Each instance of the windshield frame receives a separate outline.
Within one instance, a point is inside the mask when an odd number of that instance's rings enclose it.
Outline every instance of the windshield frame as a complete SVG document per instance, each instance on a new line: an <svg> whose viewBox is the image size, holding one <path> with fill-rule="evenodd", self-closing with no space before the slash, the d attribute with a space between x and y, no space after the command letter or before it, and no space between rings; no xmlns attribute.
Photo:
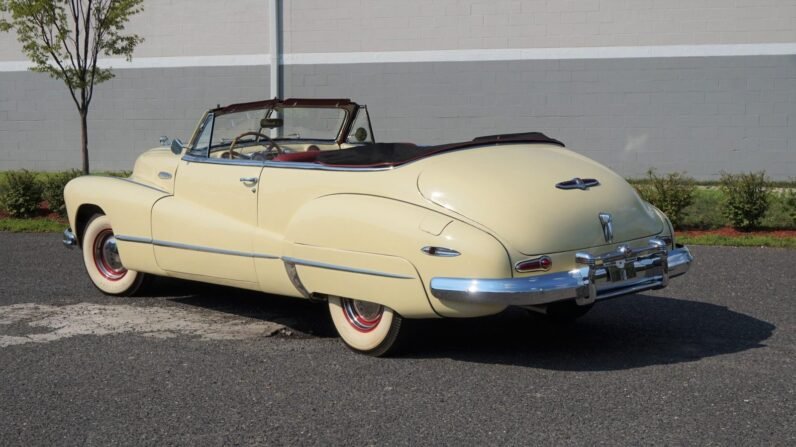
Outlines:
<svg viewBox="0 0 796 447"><path fill-rule="evenodd" d="M343 144L350 130L357 113L361 107L357 103L353 102L349 99L326 99L304 98L290 98L282 100L276 99L244 103L233 104L226 106L217 108L207 111L217 117L228 113L248 111L260 109L272 109L266 117L270 117L274 110L278 111L289 108L333 108L345 110L346 114L335 140L296 139L295 141L304 141L333 142L339 145ZM285 140L281 137L276 140Z"/></svg>

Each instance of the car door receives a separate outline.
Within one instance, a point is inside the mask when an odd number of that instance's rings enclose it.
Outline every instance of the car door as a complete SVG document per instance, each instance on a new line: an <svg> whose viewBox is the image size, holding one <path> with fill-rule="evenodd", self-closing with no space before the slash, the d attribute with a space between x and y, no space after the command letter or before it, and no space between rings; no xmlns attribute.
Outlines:
<svg viewBox="0 0 796 447"><path fill-rule="evenodd" d="M210 158L202 147L201 129L194 149L183 156L176 171L174 195L160 200L154 206L152 212L152 230L155 255L158 265L165 270L176 273L180 276L256 289L258 280L253 259L269 255L253 252L253 241L257 225L257 208L258 184L262 168L262 161Z"/></svg>

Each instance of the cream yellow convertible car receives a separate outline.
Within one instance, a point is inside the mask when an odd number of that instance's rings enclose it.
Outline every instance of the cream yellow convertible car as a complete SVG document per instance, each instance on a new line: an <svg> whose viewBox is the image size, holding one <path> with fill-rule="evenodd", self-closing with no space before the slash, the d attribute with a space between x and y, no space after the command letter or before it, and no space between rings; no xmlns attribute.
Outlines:
<svg viewBox="0 0 796 447"><path fill-rule="evenodd" d="M375 143L367 108L345 99L288 99L236 104L207 111L187 145L178 140L140 155L129 178L86 176L71 181L64 190L70 226L65 232L65 245L81 247L87 273L96 287L110 295L133 295L147 275L162 275L326 302L334 324L344 343L357 352L380 356L392 352L407 331L401 326L404 319L486 316L516 305L560 319L573 319L587 312L597 300L666 287L670 279L687 271L693 259L687 248L675 244L672 227L665 215L641 198L623 178L540 133L484 136L465 142L426 147L407 143Z"/></svg>

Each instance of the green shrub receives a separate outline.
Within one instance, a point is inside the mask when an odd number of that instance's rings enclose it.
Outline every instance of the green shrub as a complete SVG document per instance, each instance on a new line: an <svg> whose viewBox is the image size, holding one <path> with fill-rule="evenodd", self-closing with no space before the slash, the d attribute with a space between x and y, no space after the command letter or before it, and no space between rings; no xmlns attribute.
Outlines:
<svg viewBox="0 0 796 447"><path fill-rule="evenodd" d="M785 210L788 212L790 219L790 224L796 227L796 189L790 188L784 191L782 195L783 202L785 206Z"/></svg>
<svg viewBox="0 0 796 447"><path fill-rule="evenodd" d="M647 178L645 182L636 185L636 188L644 199L651 203L665 213L672 223L675 228L681 228L685 215L684 210L693 203L695 187L694 180L683 173L670 173L664 176L658 176L653 168L647 172Z"/></svg>
<svg viewBox="0 0 796 447"><path fill-rule="evenodd" d="M34 215L38 209L42 198L42 189L34 174L26 170L7 171L0 185L0 207L12 217L28 217Z"/></svg>
<svg viewBox="0 0 796 447"><path fill-rule="evenodd" d="M718 188L710 188L702 187L695 190L692 204L687 207L683 212L684 216L681 225L682 229L691 229L708 230L717 229L727 226L727 221L722 212L722 206L724 195Z"/></svg>
<svg viewBox="0 0 796 447"><path fill-rule="evenodd" d="M66 184L73 179L83 174L78 170L71 170L55 173L46 177L43 182L43 198L48 202L50 211L58 213L62 217L66 216L66 209L63 195Z"/></svg>
<svg viewBox="0 0 796 447"><path fill-rule="evenodd" d="M739 230L747 231L758 228L769 207L770 201L770 194L764 170L756 173L752 172L748 173L735 174L721 173L721 189L725 195L725 200L723 208L723 212L732 227Z"/></svg>

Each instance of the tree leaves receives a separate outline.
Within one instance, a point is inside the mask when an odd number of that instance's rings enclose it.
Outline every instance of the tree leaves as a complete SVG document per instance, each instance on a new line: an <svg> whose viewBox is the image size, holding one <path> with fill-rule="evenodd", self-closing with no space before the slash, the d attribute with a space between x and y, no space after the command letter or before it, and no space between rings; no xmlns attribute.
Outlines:
<svg viewBox="0 0 796 447"><path fill-rule="evenodd" d="M93 87L114 77L111 68L97 67L99 56L123 56L129 61L135 48L144 39L136 34L126 34L125 26L130 17L143 11L142 0L0 0L0 10L3 14L0 20L0 31L15 30L23 51L33 64L30 70L47 74L65 82L79 111L86 112L93 97Z"/></svg>
<svg viewBox="0 0 796 447"><path fill-rule="evenodd" d="M52 77L64 81L81 117L83 170L86 175L89 171L86 123L86 116L93 97L95 85L113 78L112 69L97 66L100 55L109 56L123 56L129 61L135 48L144 39L136 34L125 34L125 26L130 17L143 11L142 0L0 0L0 31L15 31L24 52L33 64L31 71L46 73Z"/></svg>

